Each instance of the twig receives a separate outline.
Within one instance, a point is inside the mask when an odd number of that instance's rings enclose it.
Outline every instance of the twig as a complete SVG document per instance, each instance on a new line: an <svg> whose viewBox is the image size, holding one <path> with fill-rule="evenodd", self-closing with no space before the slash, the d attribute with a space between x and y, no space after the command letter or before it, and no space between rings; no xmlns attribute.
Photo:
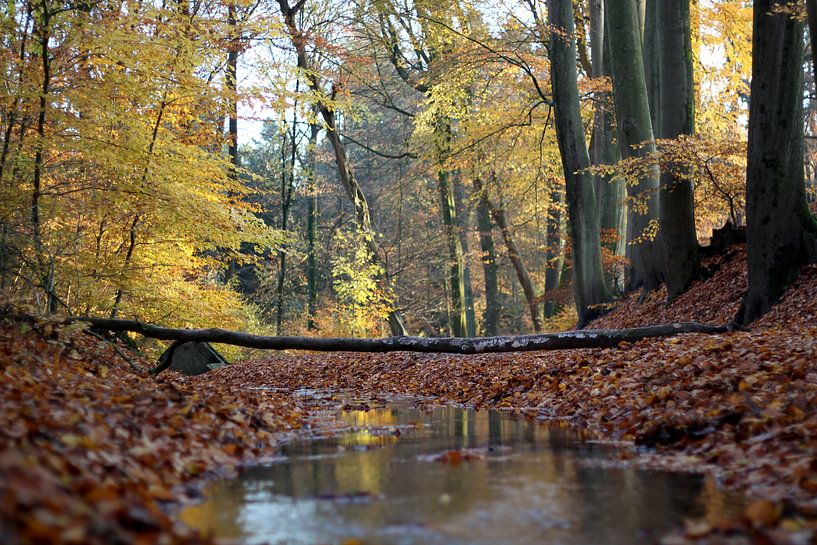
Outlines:
<svg viewBox="0 0 817 545"><path fill-rule="evenodd" d="M121 358L127 362L132 369L141 374L145 373L144 369L134 363L134 361L130 358L117 346L115 342L111 341L103 336L91 330L84 330L84 334L85 333L105 342L109 344L116 352Z"/></svg>

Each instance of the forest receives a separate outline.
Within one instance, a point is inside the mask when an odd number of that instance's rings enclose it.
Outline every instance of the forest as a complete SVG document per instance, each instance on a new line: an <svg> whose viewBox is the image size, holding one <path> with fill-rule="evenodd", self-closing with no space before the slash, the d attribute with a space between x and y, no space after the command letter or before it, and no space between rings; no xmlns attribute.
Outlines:
<svg viewBox="0 0 817 545"><path fill-rule="evenodd" d="M817 68L817 0L9 0L0 7L0 412L0 542L17 543L613 543L815 543L817 535ZM549 483L569 514L535 516L556 521L535 540L517 508L509 517L514 530L491 534L510 505L551 505L538 491L517 490L510 475L523 476L528 458L538 461L530 480ZM316 516L258 531L251 516L257 490L268 490L259 512L276 513L297 499ZM599 527L594 505L606 494L625 498ZM205 359L196 373L173 363L193 356ZM409 459L416 482L388 469ZM599 444L599 460L584 460L586 446ZM482 511L463 498L494 498ZM268 477L245 469L253 464L268 468Z"/></svg>
<svg viewBox="0 0 817 545"><path fill-rule="evenodd" d="M699 277L700 245L706 245L715 228L749 229L751 245L764 254L766 242L754 239L750 214L780 218L762 237L790 231L776 246L805 256L798 232L811 233L811 220L791 218L813 200L800 179L812 180L813 68L801 40L804 14L788 6L787 28L770 27L769 67L752 48L752 5L745 2L691 2L664 12L661 2L637 2L631 13L615 3L577 2L547 8L544 2L236 2L120 3L10 2L3 16L2 201L0 285L11 294L32 301L38 308L78 316L124 317L182 327L224 326L257 333L332 336L418 335L472 337L567 329L601 314L622 294L666 285L670 301ZM772 263L751 267L755 281L741 322L765 312L795 275L800 263ZM750 144L752 121L762 128L777 121L750 116L752 69L777 83L764 95L792 125L778 134L760 129ZM790 177L792 197L770 209L746 204L777 175ZM747 164L748 146L772 147L778 155L805 160L766 166ZM770 283L770 269L787 269Z"/></svg>

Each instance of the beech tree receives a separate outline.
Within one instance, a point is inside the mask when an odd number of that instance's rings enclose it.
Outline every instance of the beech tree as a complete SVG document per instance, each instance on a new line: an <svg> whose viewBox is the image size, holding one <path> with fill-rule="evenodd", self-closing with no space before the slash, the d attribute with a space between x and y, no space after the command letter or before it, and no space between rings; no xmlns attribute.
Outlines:
<svg viewBox="0 0 817 545"><path fill-rule="evenodd" d="M749 287L737 318L739 322L750 322L769 310L798 275L802 264L817 259L817 222L809 210L805 194L803 156L803 69L803 24L785 12L786 2L774 0L755 0L754 7L752 70L747 177L747 228Z"/></svg>
<svg viewBox="0 0 817 545"><path fill-rule="evenodd" d="M611 52L611 64L619 144L622 158L645 157L655 152L655 146L642 55L641 30L639 26L639 16L635 0L607 0L606 8ZM636 184L628 187L627 249L630 262L628 287L631 291L642 287L645 293L658 287L663 279L661 255L658 246L659 241L658 208L659 169L655 166L646 170Z"/></svg>
<svg viewBox="0 0 817 545"><path fill-rule="evenodd" d="M658 102L660 109L654 117L659 119L657 136L666 139L675 139L682 135L694 134L695 114L695 99L693 75L690 11L690 0L663 0L654 3L658 52L660 81ZM688 167L678 164L664 170L661 177L661 192L659 202L659 213L664 265L664 278L670 300L686 290L697 274L698 266L698 245L695 226L693 185L689 177L682 171Z"/></svg>
<svg viewBox="0 0 817 545"><path fill-rule="evenodd" d="M571 237L573 242L573 270L575 299L580 327L604 311L603 305L610 301L605 283L602 265L598 211L592 176L587 172L590 162L580 113L576 68L575 27L571 0L549 0L551 80L552 84L556 129L565 177Z"/></svg>

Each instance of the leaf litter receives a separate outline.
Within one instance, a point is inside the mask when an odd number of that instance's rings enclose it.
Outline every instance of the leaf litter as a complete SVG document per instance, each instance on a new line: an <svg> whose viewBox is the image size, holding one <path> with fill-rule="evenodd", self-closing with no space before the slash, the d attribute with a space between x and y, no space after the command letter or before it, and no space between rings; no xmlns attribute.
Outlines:
<svg viewBox="0 0 817 545"><path fill-rule="evenodd" d="M623 463L647 463L678 470L715 468L722 484L745 492L748 504L741 516L718 520L691 520L662 543L817 543L817 267L809 266L777 306L749 329L718 335L689 334L673 338L644 340L612 349L470 356L435 354L281 354L262 360L231 365L202 376L186 378L168 372L156 379L135 373L110 346L77 330L62 330L47 322L0 322L0 533L8 543L209 543L213 541L175 522L168 507L199 494L197 486L203 476L234 473L241 462L272 457L282 432L292 431L337 400L328 400L320 410L298 393L302 388L349 390L368 400L390 394L420 396L425 400L513 410L527 416L564 421L587 430L593 439L631 446L618 454ZM639 306L636 293L590 327L622 327L685 320L724 324L736 314L745 285L745 249L737 246L729 255L707 261L711 275L667 306L661 292L652 293ZM445 451L429 460L451 465L479 460L480 452ZM363 411L365 402L352 404Z"/></svg>

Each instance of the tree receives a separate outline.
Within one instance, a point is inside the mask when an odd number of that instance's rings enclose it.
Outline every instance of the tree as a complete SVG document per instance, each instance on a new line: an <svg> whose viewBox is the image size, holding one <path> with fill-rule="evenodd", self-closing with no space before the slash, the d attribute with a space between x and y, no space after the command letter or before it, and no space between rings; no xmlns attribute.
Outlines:
<svg viewBox="0 0 817 545"><path fill-rule="evenodd" d="M458 173L446 164L449 159L455 119L446 109L452 98L434 89L438 82L430 73L450 55L452 36L437 23L435 16L453 15L462 10L456 1L442 8L438 5L433 7L423 2L411 3L409 9L399 9L390 2L374 2L380 25L380 40L398 76L408 85L426 97L429 111L433 117L433 159L435 163L440 212L447 242L449 257L448 285L450 300L449 323L454 336L473 336L475 332L475 322L470 274L464 251L464 233L467 220L458 214L462 207L456 188ZM403 50L404 38L416 58L412 59ZM398 27L404 32L402 36Z"/></svg>
<svg viewBox="0 0 817 545"><path fill-rule="evenodd" d="M609 35L611 54L611 64L620 153L624 158L645 156L655 152L655 146L644 69L638 16L635 0L608 0L606 7L606 18L609 23ZM662 280L662 263L659 249L658 216L658 203L659 171L656 167L651 169L633 186L628 186L628 205L627 236L630 264L628 287L631 291L642 287L645 293L657 288Z"/></svg>
<svg viewBox="0 0 817 545"><path fill-rule="evenodd" d="M626 186L621 179L609 175L595 174L595 189L600 212L600 227L602 242L611 257L624 256L626 249ZM595 104L591 150L591 160L594 166L615 164L620 158L620 153L615 141L614 107L609 89L605 88L595 93L594 100ZM592 76L600 87L602 80L606 88L611 75L610 66L610 52L607 25L604 15L604 0L590 0ZM623 268L614 266L606 271L610 292L621 293L624 288Z"/></svg>
<svg viewBox="0 0 817 545"><path fill-rule="evenodd" d="M490 210L486 194L478 177L474 182L476 196L478 200L477 211L484 277L485 289L485 300L486 306L483 321L483 336L493 336L498 333L500 313L497 267L497 260L493 237L493 227Z"/></svg>
<svg viewBox="0 0 817 545"><path fill-rule="evenodd" d="M817 222L808 209L804 188L802 70L803 23L776 8L784 7L786 3L778 0L756 0L754 4L753 49L747 176L747 230L749 286L737 319L744 323L750 322L769 310L798 275L802 264L816 259Z"/></svg>
<svg viewBox="0 0 817 545"><path fill-rule="evenodd" d="M573 248L573 268L575 301L577 309L579 328L604 312L603 305L609 301L609 296L605 283L602 265L598 210L592 176L587 171L590 163L580 111L576 67L575 27L571 0L549 0L551 79L552 83L556 130L566 183L566 191Z"/></svg>
<svg viewBox="0 0 817 545"><path fill-rule="evenodd" d="M335 154L337 170L340 181L354 207L356 222L372 257L383 266L375 240L375 232L372 226L368 202L355 176L347 155L345 147L338 133L336 111L332 103L335 98L336 87L332 85L332 92L327 95L321 85L318 74L308 59L305 36L297 26L295 16L303 8L305 0L301 0L290 8L288 0L277 0L290 39L296 51L298 68L303 71L308 87L316 96L316 106L326 126L327 136ZM405 326L400 312L395 309L389 315L389 325L393 335L406 335ZM387 281L388 275L386 268L382 266Z"/></svg>
<svg viewBox="0 0 817 545"><path fill-rule="evenodd" d="M695 97L693 75L689 0L663 0L655 3L659 56L660 88L660 111L655 115L659 120L659 138L675 139L682 135L694 134L695 116ZM689 177L681 174L682 165L674 165L662 173L659 212L662 242L665 284L669 301L686 290L698 273L698 245L695 226L693 185Z"/></svg>

